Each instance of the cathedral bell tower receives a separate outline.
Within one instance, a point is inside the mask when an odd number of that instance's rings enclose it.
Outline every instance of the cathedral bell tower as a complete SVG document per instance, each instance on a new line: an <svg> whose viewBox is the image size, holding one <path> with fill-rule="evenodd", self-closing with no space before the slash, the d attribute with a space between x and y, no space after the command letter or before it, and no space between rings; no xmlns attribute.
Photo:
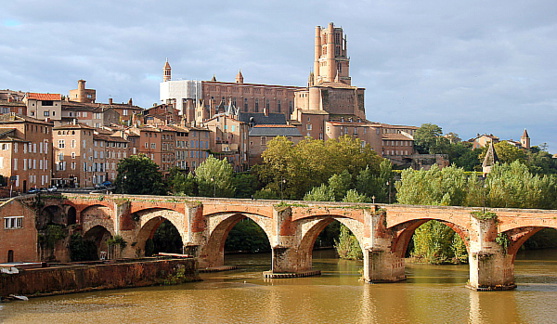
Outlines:
<svg viewBox="0 0 557 324"><path fill-rule="evenodd" d="M314 66L315 84L329 83L336 82L351 85L351 79L349 71L349 58L347 55L347 45L346 38L342 28L334 27L334 23L330 23L326 29L319 26L316 27L315 38L315 57Z"/></svg>

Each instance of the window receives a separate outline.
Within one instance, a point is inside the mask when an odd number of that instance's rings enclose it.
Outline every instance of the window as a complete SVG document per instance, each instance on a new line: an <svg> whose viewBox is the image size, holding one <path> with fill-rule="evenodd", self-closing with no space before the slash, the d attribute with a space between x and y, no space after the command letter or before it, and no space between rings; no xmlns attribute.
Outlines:
<svg viewBox="0 0 557 324"><path fill-rule="evenodd" d="M308 130L312 130L312 124L306 124L307 131Z"/></svg>
<svg viewBox="0 0 557 324"><path fill-rule="evenodd" d="M50 116L50 112L48 111L44 111L44 115L45 117L49 117Z"/></svg>
<svg viewBox="0 0 557 324"><path fill-rule="evenodd" d="M58 140L58 148L62 149L65 148L65 140Z"/></svg>
<svg viewBox="0 0 557 324"><path fill-rule="evenodd" d="M4 217L4 223L5 229L15 229L22 228L23 222L23 216L11 216L7 217Z"/></svg>

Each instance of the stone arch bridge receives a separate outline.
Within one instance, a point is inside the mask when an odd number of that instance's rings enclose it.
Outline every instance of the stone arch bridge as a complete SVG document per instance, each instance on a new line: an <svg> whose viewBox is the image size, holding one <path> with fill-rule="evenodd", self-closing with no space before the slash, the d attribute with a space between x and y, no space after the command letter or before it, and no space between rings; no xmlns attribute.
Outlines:
<svg viewBox="0 0 557 324"><path fill-rule="evenodd" d="M405 255L410 239L417 227L430 220L438 220L452 228L463 238L468 250L470 274L469 287L476 290L502 289L514 289L514 259L519 248L528 238L544 227L557 228L557 210L509 209L490 209L487 214L480 208L428 206L313 202L152 196L64 194L61 199L48 198L44 200L44 209L71 210L76 223L80 224L84 234L101 228L112 236L120 235L129 243L120 254L124 257L135 257L144 255L145 243L164 220L170 221L180 233L184 247L184 252L196 256L201 267L215 267L224 265L224 244L229 231L242 219L249 218L259 225L269 238L272 250L272 273L302 273L312 271L312 249L317 237L325 227L335 220L347 226L355 235L364 253L364 279L368 282L397 282L405 279Z"/></svg>

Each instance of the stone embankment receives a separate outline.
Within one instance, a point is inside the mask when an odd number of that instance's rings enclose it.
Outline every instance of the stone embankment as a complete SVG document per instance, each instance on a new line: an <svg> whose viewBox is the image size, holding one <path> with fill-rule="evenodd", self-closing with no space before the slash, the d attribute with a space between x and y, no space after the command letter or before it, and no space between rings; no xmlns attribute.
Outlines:
<svg viewBox="0 0 557 324"><path fill-rule="evenodd" d="M96 290L127 288L169 284L176 284L200 280L196 268L196 259L181 259L146 260L136 261L121 261L99 264L78 264L21 270L14 274L0 273L0 296L21 295L32 297L91 291Z"/></svg>

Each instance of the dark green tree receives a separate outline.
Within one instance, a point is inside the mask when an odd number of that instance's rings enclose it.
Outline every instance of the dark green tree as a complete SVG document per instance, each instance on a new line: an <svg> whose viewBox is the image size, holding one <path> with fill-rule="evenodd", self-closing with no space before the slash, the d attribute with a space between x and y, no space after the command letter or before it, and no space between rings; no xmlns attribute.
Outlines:
<svg viewBox="0 0 557 324"><path fill-rule="evenodd" d="M181 237L178 231L174 225L168 220L164 220L164 222L158 227L153 236L152 242L153 244L153 249L152 253L164 252L171 253L183 253L182 249L183 245Z"/></svg>
<svg viewBox="0 0 557 324"><path fill-rule="evenodd" d="M233 179L234 186L236 189L235 198L249 198L253 196L259 187L259 183L256 175L252 174L248 172L244 172L240 173L235 173Z"/></svg>
<svg viewBox="0 0 557 324"><path fill-rule="evenodd" d="M435 124L426 123L421 125L416 131L414 135L414 143L417 150L421 153L439 153L440 148L445 142L449 143L449 140L443 138L445 141L442 140L442 128Z"/></svg>
<svg viewBox="0 0 557 324"><path fill-rule="evenodd" d="M263 229L252 220L248 218L242 220L232 228L227 237L225 244L225 251L234 252L246 252L250 253L265 252L271 251L270 243Z"/></svg>
<svg viewBox="0 0 557 324"><path fill-rule="evenodd" d="M158 165L146 156L142 154L131 156L120 161L117 168L118 174L115 183L115 193L146 195L166 195L168 188L159 169Z"/></svg>

